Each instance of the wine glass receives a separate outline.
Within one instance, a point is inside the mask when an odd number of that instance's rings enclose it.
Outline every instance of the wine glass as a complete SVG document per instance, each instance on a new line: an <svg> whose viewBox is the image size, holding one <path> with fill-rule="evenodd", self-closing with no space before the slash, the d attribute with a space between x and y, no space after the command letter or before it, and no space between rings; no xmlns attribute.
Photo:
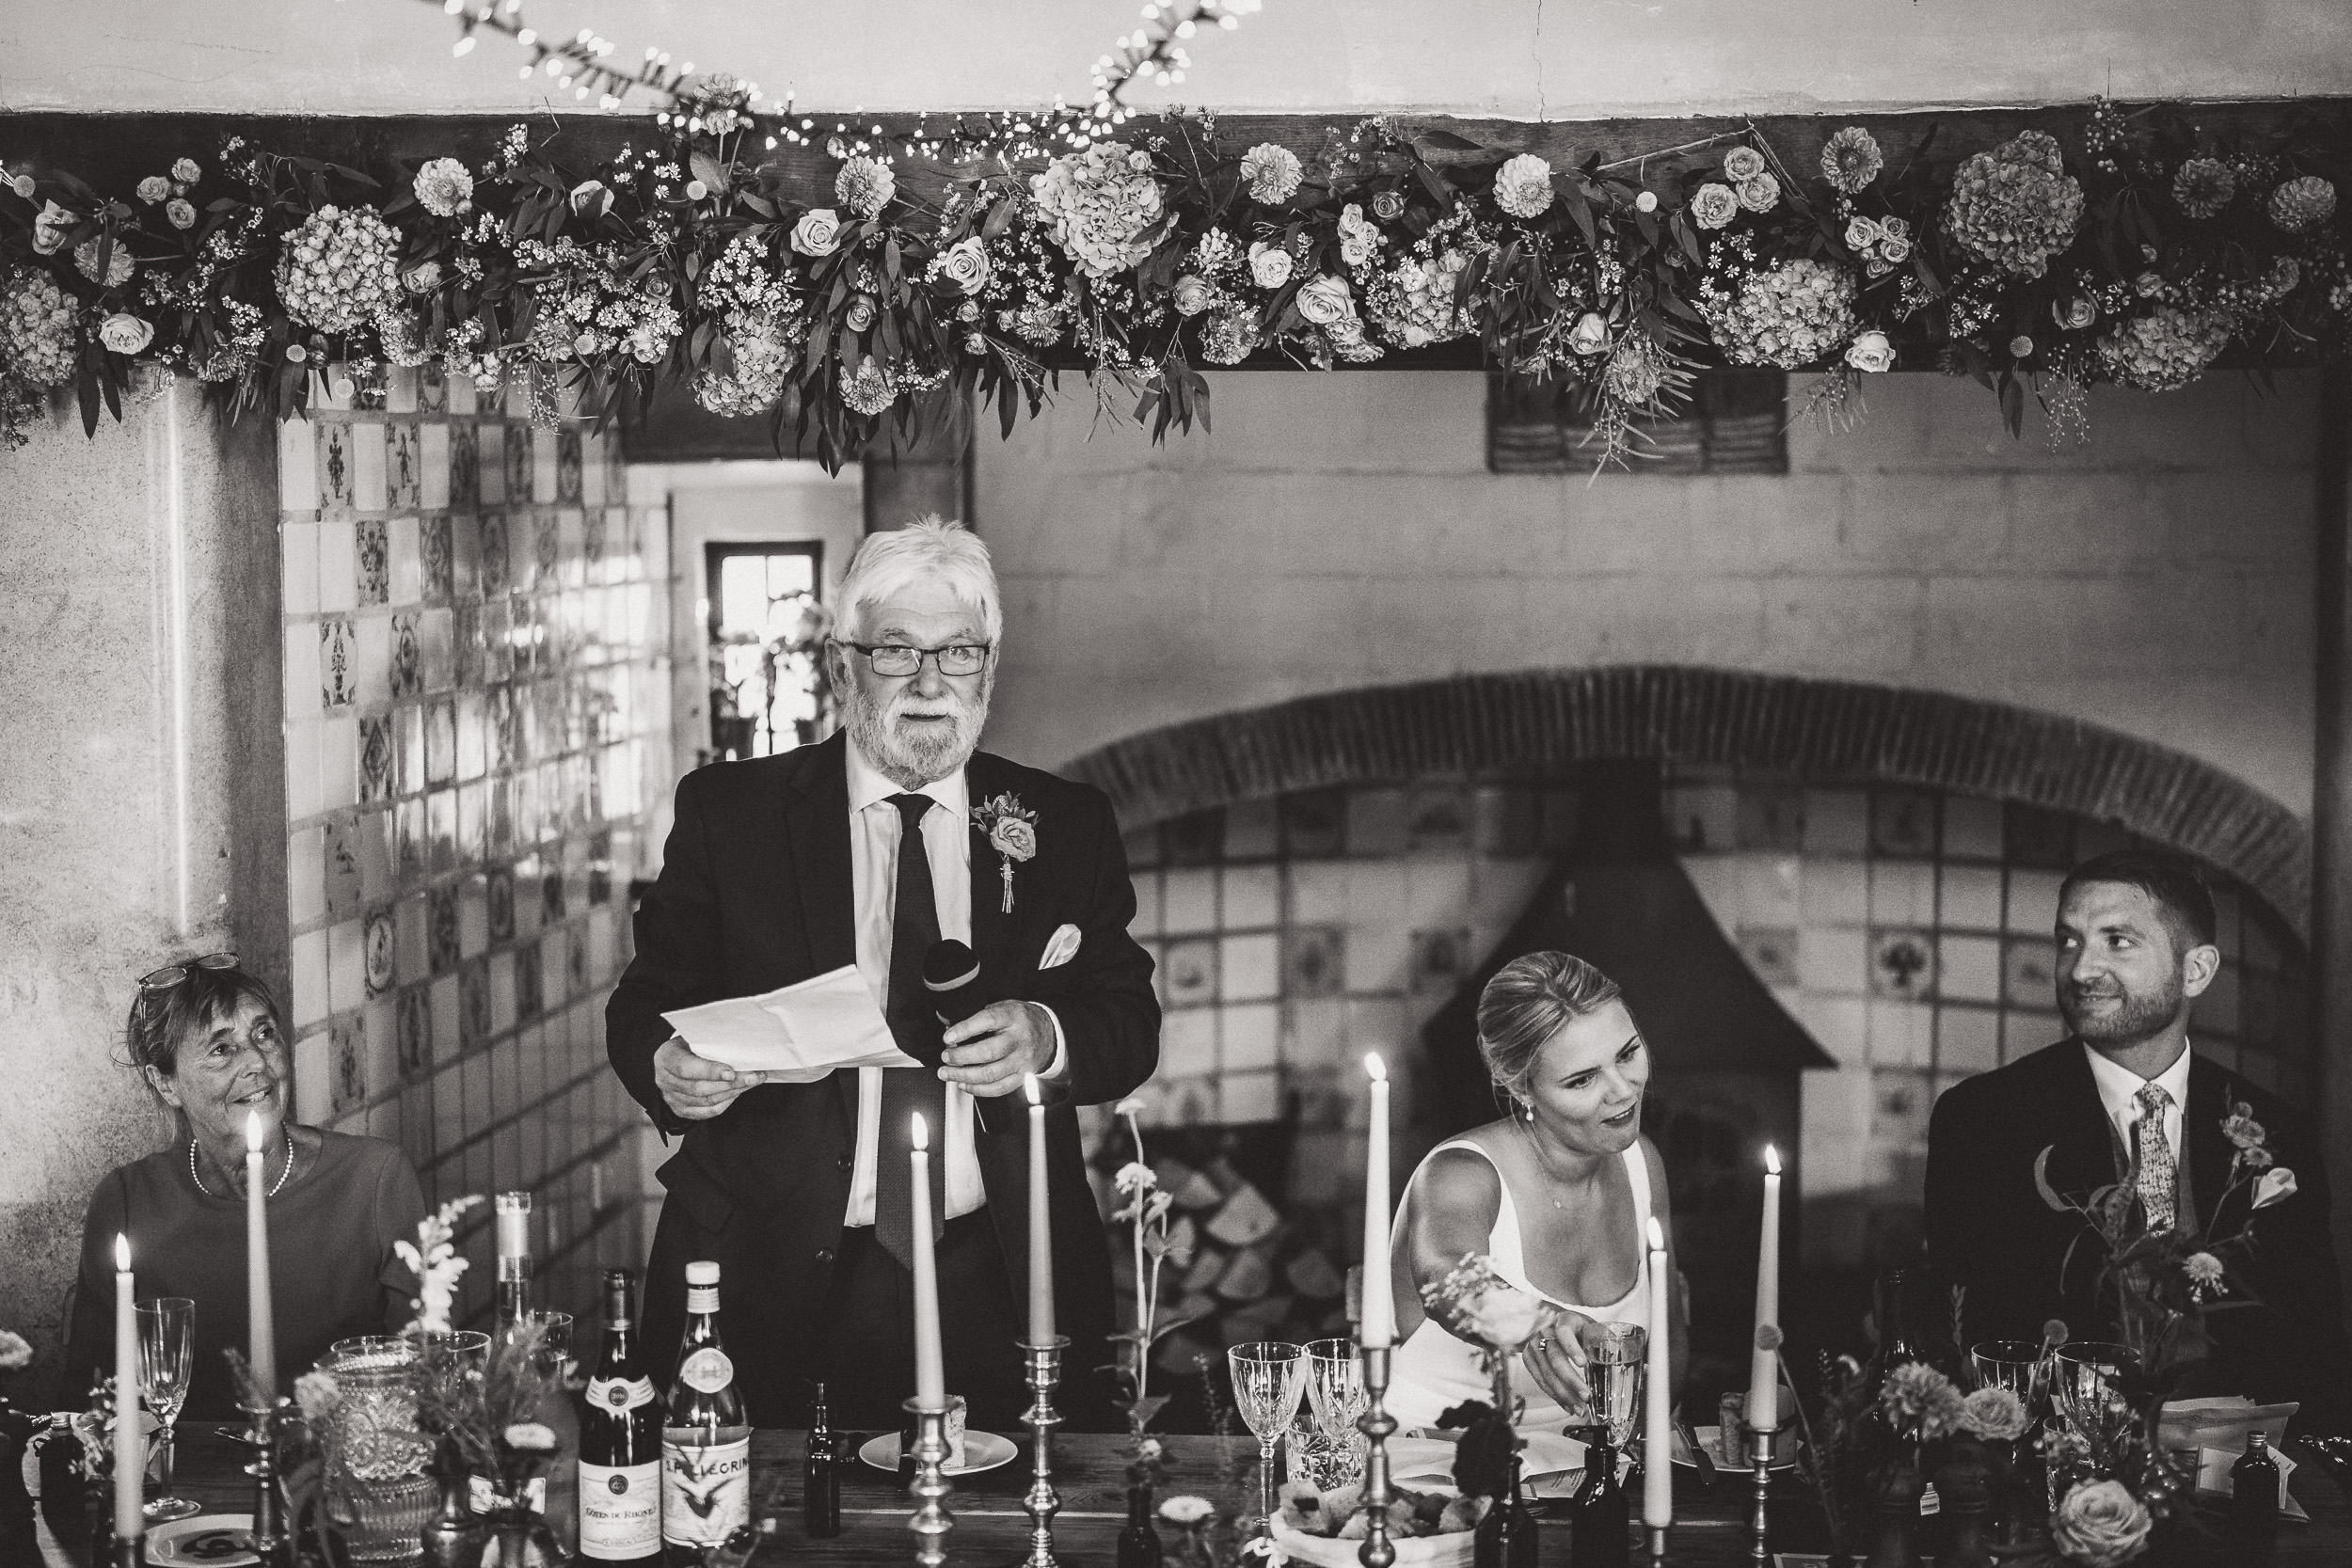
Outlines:
<svg viewBox="0 0 2352 1568"><path fill-rule="evenodd" d="M2003 1387L2017 1397L2030 1416L2036 1411L2047 1390L2048 1370L2040 1343L2023 1340L1990 1340L1974 1345L1970 1351L1971 1366L1979 1386Z"/></svg>
<svg viewBox="0 0 2352 1568"><path fill-rule="evenodd" d="M1262 1523L1269 1532L1272 1508L1272 1469L1276 1442L1291 1422L1305 1390L1304 1370L1307 1358L1302 1346L1293 1342L1259 1341L1230 1347L1229 1361L1236 1405L1243 1418L1260 1443Z"/></svg>
<svg viewBox="0 0 2352 1568"><path fill-rule="evenodd" d="M1305 1347L1307 1402L1311 1410L1324 1460L1323 1473L1311 1477L1321 1491L1356 1481L1362 1471L1364 1441L1356 1425L1369 1405L1359 1350L1352 1338L1337 1338L1310 1341Z"/></svg>
<svg viewBox="0 0 2352 1568"><path fill-rule="evenodd" d="M141 1394L161 1423L158 1440L161 1454L159 1496L144 1505L143 1515L151 1525L188 1518L202 1511L199 1502L172 1496L175 1423L188 1395L193 1368L193 1325L196 1302L189 1298L165 1297L136 1303Z"/></svg>
<svg viewBox="0 0 2352 1568"><path fill-rule="evenodd" d="M1598 1330L1582 1336L1587 1355L1586 1375L1590 1393L1592 1424L1599 1430L1602 1441L1613 1450L1623 1451L1633 1434L1640 1407L1647 1341L1645 1327L1622 1322L1592 1325Z"/></svg>
<svg viewBox="0 0 2352 1568"><path fill-rule="evenodd" d="M2122 1345L2092 1341L2070 1341L2054 1353L2054 1400L2058 1410L2097 1456L2106 1456L2131 1423L2131 1411L2122 1390L2122 1370L2135 1364L2131 1352Z"/></svg>

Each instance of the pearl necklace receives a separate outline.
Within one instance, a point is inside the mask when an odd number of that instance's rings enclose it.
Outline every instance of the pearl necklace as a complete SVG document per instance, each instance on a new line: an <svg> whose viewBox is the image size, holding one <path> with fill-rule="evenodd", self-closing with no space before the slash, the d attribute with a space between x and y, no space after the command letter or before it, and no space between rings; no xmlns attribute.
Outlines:
<svg viewBox="0 0 2352 1568"><path fill-rule="evenodd" d="M281 1127L281 1133L285 1141L285 1161L278 1178L267 1190L265 1197L274 1198L291 1175L294 1152L290 1132ZM213 1195L202 1181L199 1172L197 1155L197 1141L191 1136L189 1147L189 1165L191 1177L201 1194L209 1197L221 1195Z"/></svg>

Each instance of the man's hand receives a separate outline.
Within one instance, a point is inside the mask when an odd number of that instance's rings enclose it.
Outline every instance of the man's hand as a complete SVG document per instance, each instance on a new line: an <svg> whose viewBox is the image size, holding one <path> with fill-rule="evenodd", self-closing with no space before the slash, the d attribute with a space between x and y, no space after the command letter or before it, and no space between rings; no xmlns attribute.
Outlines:
<svg viewBox="0 0 2352 1568"><path fill-rule="evenodd" d="M658 1049L655 1057L657 1086L675 1114L688 1120L704 1120L721 1115L744 1091L766 1081L763 1073L739 1071L696 1055L681 1037L674 1036Z"/></svg>
<svg viewBox="0 0 2352 1568"><path fill-rule="evenodd" d="M946 1028L940 1078L977 1098L1002 1097L1019 1090L1024 1073L1043 1074L1053 1062L1057 1042L1055 1026L1049 1015L1038 1004L1015 1001L994 1004Z"/></svg>

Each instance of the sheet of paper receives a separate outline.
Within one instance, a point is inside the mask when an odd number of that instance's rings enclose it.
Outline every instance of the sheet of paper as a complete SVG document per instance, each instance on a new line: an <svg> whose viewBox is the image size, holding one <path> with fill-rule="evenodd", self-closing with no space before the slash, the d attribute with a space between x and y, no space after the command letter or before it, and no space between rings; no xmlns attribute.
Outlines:
<svg viewBox="0 0 2352 1568"><path fill-rule="evenodd" d="M838 1069L869 1066L911 1068L920 1065L898 1049L866 983L853 965L761 995L728 999L662 1015L696 1054L745 1071L760 1071L779 1083L812 1083Z"/></svg>

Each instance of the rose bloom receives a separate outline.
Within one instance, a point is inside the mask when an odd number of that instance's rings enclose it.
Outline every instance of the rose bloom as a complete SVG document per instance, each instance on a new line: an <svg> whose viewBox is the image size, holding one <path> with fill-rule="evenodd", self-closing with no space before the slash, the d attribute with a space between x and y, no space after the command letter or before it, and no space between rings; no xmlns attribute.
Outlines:
<svg viewBox="0 0 2352 1568"><path fill-rule="evenodd" d="M1741 145L1731 148L1724 155L1722 167L1727 179L1735 183L1745 181L1764 172L1768 166L1760 150L1749 146Z"/></svg>
<svg viewBox="0 0 2352 1568"><path fill-rule="evenodd" d="M1544 158L1524 152L1506 161L1497 170L1493 185L1497 205L1509 215L1530 220L1549 208L1555 198L1551 183L1552 168Z"/></svg>
<svg viewBox="0 0 2352 1568"><path fill-rule="evenodd" d="M1024 861L1033 858L1036 852L1037 842L1034 825L1024 819L1008 816L999 818L989 833L991 845L1002 854Z"/></svg>
<svg viewBox="0 0 2352 1568"><path fill-rule="evenodd" d="M170 182L161 176L148 176L139 181L136 187L137 198L144 203L151 205L164 199L170 194Z"/></svg>
<svg viewBox="0 0 2352 1568"><path fill-rule="evenodd" d="M856 294L849 302L844 311L843 322L852 332L862 332L870 327L875 318L876 307L874 299L869 295Z"/></svg>
<svg viewBox="0 0 2352 1568"><path fill-rule="evenodd" d="M2113 1568L2144 1551L2153 1522L2149 1511L2120 1481L2101 1480L2077 1484L2063 1499L2050 1520L2051 1540L2061 1553L2084 1568Z"/></svg>
<svg viewBox="0 0 2352 1568"><path fill-rule="evenodd" d="M1381 244L1382 236L1376 227L1365 218L1360 204L1351 203L1344 205L1336 223L1343 262L1350 267L1364 264Z"/></svg>
<svg viewBox="0 0 2352 1568"><path fill-rule="evenodd" d="M1907 259L1911 251L1911 242L1906 239L1890 235L1881 241L1878 250L1880 259L1892 263L1898 263Z"/></svg>
<svg viewBox="0 0 2352 1568"><path fill-rule="evenodd" d="M1963 1401L1962 1425L1979 1438L1996 1441L2009 1441L2022 1435L2031 1423L2023 1402L2013 1391L1997 1386L1987 1386L1973 1390Z"/></svg>
<svg viewBox="0 0 2352 1568"><path fill-rule="evenodd" d="M2054 301L2051 308L2054 320L2060 327L2070 330L2077 330L2090 326L2095 320L2098 313L2096 304L2087 296L2077 295L2062 301Z"/></svg>
<svg viewBox="0 0 2352 1568"><path fill-rule="evenodd" d="M435 216L452 217L469 208L474 180L464 165L456 159L444 157L429 161L421 167L412 183L419 204Z"/></svg>
<svg viewBox="0 0 2352 1568"><path fill-rule="evenodd" d="M118 312L107 317L101 325L98 335L103 345L111 352L122 355L135 355L145 349L154 337L151 324L126 312Z"/></svg>
<svg viewBox="0 0 2352 1568"><path fill-rule="evenodd" d="M601 182L590 179L576 185L569 193L569 201L572 209L577 215L593 219L602 215L611 209L613 199L612 192Z"/></svg>
<svg viewBox="0 0 2352 1568"><path fill-rule="evenodd" d="M833 254L838 249L840 224L836 211L829 209L812 209L803 214L793 229L789 242L791 249L803 256L819 258Z"/></svg>
<svg viewBox="0 0 2352 1568"><path fill-rule="evenodd" d="M1709 182L1700 186L1692 198L1690 206L1692 219L1703 229L1721 229L1730 223L1740 211L1739 197L1728 185Z"/></svg>
<svg viewBox="0 0 2352 1568"><path fill-rule="evenodd" d="M48 200L34 220L33 246L37 253L46 255L59 250L75 221L74 214L53 200Z"/></svg>
<svg viewBox="0 0 2352 1568"><path fill-rule="evenodd" d="M173 179L184 184L196 182L200 178L200 169L198 164L190 158L183 157L175 161L170 171Z"/></svg>
<svg viewBox="0 0 2352 1568"><path fill-rule="evenodd" d="M1401 193L1391 190L1375 193L1373 198L1373 210L1375 216L1383 221L1392 221L1402 215L1406 205L1405 198Z"/></svg>
<svg viewBox="0 0 2352 1568"><path fill-rule="evenodd" d="M1270 290L1279 289L1291 278L1294 265L1293 259L1287 249L1260 241L1252 243L1248 255L1252 277L1259 286Z"/></svg>
<svg viewBox="0 0 2352 1568"><path fill-rule="evenodd" d="M438 286L441 278L441 268L438 262L428 260L418 263L406 270L402 277L402 284L409 293L420 295L430 293Z"/></svg>
<svg viewBox="0 0 2352 1568"><path fill-rule="evenodd" d="M1867 250L1879 244L1885 236L1884 231L1877 222L1865 215L1855 215L1849 223L1845 235L1846 242L1850 248L1859 251Z"/></svg>
<svg viewBox="0 0 2352 1568"><path fill-rule="evenodd" d="M1569 348L1579 355L1589 356L1606 352L1611 345L1607 323L1598 313L1588 311L1580 317L1571 329L1567 341Z"/></svg>
<svg viewBox="0 0 2352 1568"><path fill-rule="evenodd" d="M1216 297L1213 286L1197 275L1186 275L1177 279L1172 292L1172 304L1179 314L1188 317L1197 316L1210 309Z"/></svg>
<svg viewBox="0 0 2352 1568"><path fill-rule="evenodd" d="M1737 198L1740 205L1754 212L1762 213L1770 210L1779 201L1780 190L1776 178L1769 172L1759 172L1750 178L1740 182L1737 190Z"/></svg>
<svg viewBox="0 0 2352 1568"><path fill-rule="evenodd" d="M977 293L986 286L993 273L993 267L982 241L976 236L959 241L941 255L938 276L961 293L967 296Z"/></svg>
<svg viewBox="0 0 2352 1568"><path fill-rule="evenodd" d="M167 220L173 227L183 230L193 227L198 216L192 203L183 198L175 198L165 204L165 214Z"/></svg>
<svg viewBox="0 0 2352 1568"><path fill-rule="evenodd" d="M1354 303L1345 280L1330 274L1319 274L1302 286L1296 296L1296 303L1302 317L1315 325L1327 326L1354 315Z"/></svg>

